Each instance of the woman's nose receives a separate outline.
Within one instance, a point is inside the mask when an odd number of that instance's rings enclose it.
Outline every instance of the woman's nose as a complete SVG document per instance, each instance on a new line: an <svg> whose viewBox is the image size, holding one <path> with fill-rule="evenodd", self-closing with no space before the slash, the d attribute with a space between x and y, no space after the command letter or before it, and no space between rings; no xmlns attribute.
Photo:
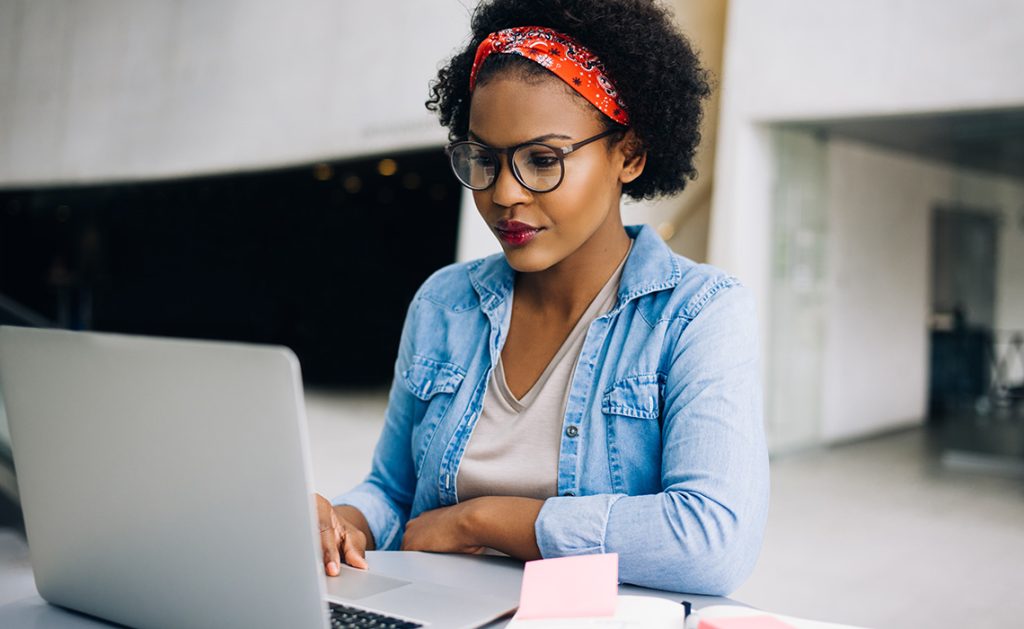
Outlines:
<svg viewBox="0 0 1024 629"><path fill-rule="evenodd" d="M511 165L507 160L503 160L502 164L497 177L493 185L492 200L495 204L507 207L520 203L528 202L531 198L531 192L518 181L513 172Z"/></svg>

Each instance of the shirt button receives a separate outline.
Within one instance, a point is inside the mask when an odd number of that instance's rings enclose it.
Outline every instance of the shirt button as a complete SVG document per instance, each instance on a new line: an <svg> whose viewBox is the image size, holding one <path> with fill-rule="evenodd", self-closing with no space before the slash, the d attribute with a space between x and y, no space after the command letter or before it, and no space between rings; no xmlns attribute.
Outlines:
<svg viewBox="0 0 1024 629"><path fill-rule="evenodd" d="M579 428L575 425L571 425L567 427L565 435L566 434L568 437L573 438L577 437L579 433Z"/></svg>
<svg viewBox="0 0 1024 629"><path fill-rule="evenodd" d="M576 496L575 495L575 493L571 491L568 491L564 492L563 496L570 497Z"/></svg>

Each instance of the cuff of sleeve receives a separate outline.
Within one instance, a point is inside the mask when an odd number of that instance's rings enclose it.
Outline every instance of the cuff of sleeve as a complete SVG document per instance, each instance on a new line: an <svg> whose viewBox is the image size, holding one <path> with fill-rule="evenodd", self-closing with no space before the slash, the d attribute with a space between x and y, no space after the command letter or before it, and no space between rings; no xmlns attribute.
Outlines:
<svg viewBox="0 0 1024 629"><path fill-rule="evenodd" d="M542 558L603 553L607 525L611 506L625 494L599 494L599 495L572 497L553 497L546 500L535 522L535 535Z"/></svg>
<svg viewBox="0 0 1024 629"><path fill-rule="evenodd" d="M402 528L402 520L391 503L375 485L365 482L346 492L332 499L331 504L335 506L347 505L357 508L365 517L374 537L375 545L378 550L395 550L392 545L397 546Z"/></svg>

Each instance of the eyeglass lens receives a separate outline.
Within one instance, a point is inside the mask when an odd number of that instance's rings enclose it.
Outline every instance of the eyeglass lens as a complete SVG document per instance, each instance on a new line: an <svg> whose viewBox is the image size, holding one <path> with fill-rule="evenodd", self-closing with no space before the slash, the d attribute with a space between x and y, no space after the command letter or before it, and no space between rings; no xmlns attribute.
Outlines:
<svg viewBox="0 0 1024 629"><path fill-rule="evenodd" d="M529 189L540 192L554 189L561 181L563 169L562 162L555 150L542 144L526 144L517 148L513 156L513 165L519 181ZM462 183L471 189L482 190L493 184L499 167L495 153L481 146L470 144L462 144L454 147L451 156L453 170Z"/></svg>

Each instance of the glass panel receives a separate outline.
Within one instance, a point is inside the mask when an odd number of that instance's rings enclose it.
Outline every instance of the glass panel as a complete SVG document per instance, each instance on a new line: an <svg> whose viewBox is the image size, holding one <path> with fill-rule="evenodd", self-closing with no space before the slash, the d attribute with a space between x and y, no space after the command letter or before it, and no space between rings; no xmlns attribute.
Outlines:
<svg viewBox="0 0 1024 629"><path fill-rule="evenodd" d="M825 277L825 251L827 235L827 210L825 193L827 182L826 141L810 132L778 128L773 134L777 169L773 203L771 327L766 388L767 434L772 452L808 446L818 442L821 429L826 300Z"/></svg>

